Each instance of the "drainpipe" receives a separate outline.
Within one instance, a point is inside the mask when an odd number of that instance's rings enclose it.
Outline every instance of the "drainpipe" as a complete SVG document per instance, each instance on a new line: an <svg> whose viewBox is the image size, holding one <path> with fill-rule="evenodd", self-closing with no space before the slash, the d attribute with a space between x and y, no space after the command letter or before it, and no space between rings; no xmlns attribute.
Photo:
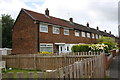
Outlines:
<svg viewBox="0 0 120 80"><path fill-rule="evenodd" d="M39 39L39 23L37 24L38 26L37 28L38 32L38 52L40 52L40 46Z"/></svg>
<svg viewBox="0 0 120 80"><path fill-rule="evenodd" d="M36 21L33 22L37 25L37 44L38 50L36 51L40 52L40 48L39 41L39 26L40 22L36 20Z"/></svg>

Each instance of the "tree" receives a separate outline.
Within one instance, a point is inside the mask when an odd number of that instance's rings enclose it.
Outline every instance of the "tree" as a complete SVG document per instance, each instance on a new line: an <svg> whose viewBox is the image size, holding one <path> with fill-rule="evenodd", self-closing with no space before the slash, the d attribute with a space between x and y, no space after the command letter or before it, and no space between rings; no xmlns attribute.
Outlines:
<svg viewBox="0 0 120 80"><path fill-rule="evenodd" d="M114 41L116 40L110 37L102 37L98 39L99 44L100 43L105 43L103 44L108 45L109 49L110 50L116 47L117 45L118 44Z"/></svg>
<svg viewBox="0 0 120 80"><path fill-rule="evenodd" d="M2 20L0 18L0 48L2 48Z"/></svg>
<svg viewBox="0 0 120 80"><path fill-rule="evenodd" d="M8 15L2 14L2 47L5 48L3 47L12 48L12 27L14 23L14 19L12 19L10 15L6 14Z"/></svg>

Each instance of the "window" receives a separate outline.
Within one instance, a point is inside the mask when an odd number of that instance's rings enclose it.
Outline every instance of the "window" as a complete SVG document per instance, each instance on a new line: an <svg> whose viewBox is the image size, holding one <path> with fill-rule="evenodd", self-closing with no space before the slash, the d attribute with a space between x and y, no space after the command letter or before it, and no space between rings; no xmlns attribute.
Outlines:
<svg viewBox="0 0 120 80"><path fill-rule="evenodd" d="M67 51L69 51L69 46L67 46Z"/></svg>
<svg viewBox="0 0 120 80"><path fill-rule="evenodd" d="M40 24L40 32L44 32L48 33L48 25L42 24Z"/></svg>
<svg viewBox="0 0 120 80"><path fill-rule="evenodd" d="M87 37L90 38L90 33L87 33Z"/></svg>
<svg viewBox="0 0 120 80"><path fill-rule="evenodd" d="M60 32L60 31L59 27L53 27L53 33L55 34L59 34Z"/></svg>
<svg viewBox="0 0 120 80"><path fill-rule="evenodd" d="M79 36L79 31L75 30L75 36Z"/></svg>
<svg viewBox="0 0 120 80"><path fill-rule="evenodd" d="M49 52L53 52L53 44L40 44L40 52L45 51Z"/></svg>
<svg viewBox="0 0 120 80"><path fill-rule="evenodd" d="M85 32L82 32L82 37L86 37L85 34Z"/></svg>
<svg viewBox="0 0 120 80"><path fill-rule="evenodd" d="M64 35L69 35L69 29L64 29Z"/></svg>
<svg viewBox="0 0 120 80"><path fill-rule="evenodd" d="M93 40L95 37L93 33L92 36Z"/></svg>
<svg viewBox="0 0 120 80"><path fill-rule="evenodd" d="M99 35L99 38L101 38L101 35Z"/></svg>
<svg viewBox="0 0 120 80"><path fill-rule="evenodd" d="M96 33L96 39L98 39L98 35Z"/></svg>
<svg viewBox="0 0 120 80"><path fill-rule="evenodd" d="M61 47L61 52L62 50L62 45Z"/></svg>

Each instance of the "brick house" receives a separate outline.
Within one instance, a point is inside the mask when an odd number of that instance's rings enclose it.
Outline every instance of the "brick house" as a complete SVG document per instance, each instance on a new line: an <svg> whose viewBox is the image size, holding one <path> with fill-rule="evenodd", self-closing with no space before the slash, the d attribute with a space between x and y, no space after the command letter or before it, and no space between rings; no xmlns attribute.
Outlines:
<svg viewBox="0 0 120 80"><path fill-rule="evenodd" d="M47 9L45 10L45 14L43 14L28 10L22 8L17 18L13 27L12 39L13 43L13 52L11 53L16 54L28 54L35 53L43 51L45 51L57 53L62 53L71 52L71 49L72 45L77 44L84 44L97 43L97 39L101 37L102 36L106 36L115 38L115 36L110 33L107 33L106 30L104 32L99 30L99 27L96 28L98 29L90 28L88 22L86 26L79 24L75 23L73 20L73 18L68 19L70 20L65 20L53 17L49 15L49 10Z"/></svg>

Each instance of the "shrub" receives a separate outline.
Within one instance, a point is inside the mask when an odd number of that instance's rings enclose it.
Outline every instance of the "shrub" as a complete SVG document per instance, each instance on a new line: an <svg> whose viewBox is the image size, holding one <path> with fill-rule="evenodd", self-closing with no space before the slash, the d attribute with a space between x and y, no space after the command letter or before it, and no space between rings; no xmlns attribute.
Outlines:
<svg viewBox="0 0 120 80"><path fill-rule="evenodd" d="M73 46L72 47L72 52L79 52L80 50L79 49L79 45L75 45Z"/></svg>
<svg viewBox="0 0 120 80"><path fill-rule="evenodd" d="M72 46L72 52L88 52L89 50L89 45L85 44L80 44L82 45L76 45Z"/></svg>
<svg viewBox="0 0 120 80"><path fill-rule="evenodd" d="M39 53L37 54L52 54L52 52L43 51Z"/></svg>
<svg viewBox="0 0 120 80"><path fill-rule="evenodd" d="M110 37L102 37L98 39L98 41L100 44L105 43L103 44L108 45L108 49L111 50L115 48L116 48L117 43L114 41L116 40Z"/></svg>
<svg viewBox="0 0 120 80"><path fill-rule="evenodd" d="M108 49L109 51L108 46L109 45L106 45L102 43L103 44L92 44L88 47L90 47L90 51L93 52L101 52L105 51L107 54L109 52Z"/></svg>

